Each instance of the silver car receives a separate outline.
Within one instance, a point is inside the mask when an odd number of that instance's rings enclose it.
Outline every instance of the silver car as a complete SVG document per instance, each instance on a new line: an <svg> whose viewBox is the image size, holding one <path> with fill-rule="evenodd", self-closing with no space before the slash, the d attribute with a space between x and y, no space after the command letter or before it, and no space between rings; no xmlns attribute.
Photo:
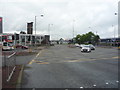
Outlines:
<svg viewBox="0 0 120 90"><path fill-rule="evenodd" d="M89 45L85 45L81 48L81 52L91 52L91 49Z"/></svg>

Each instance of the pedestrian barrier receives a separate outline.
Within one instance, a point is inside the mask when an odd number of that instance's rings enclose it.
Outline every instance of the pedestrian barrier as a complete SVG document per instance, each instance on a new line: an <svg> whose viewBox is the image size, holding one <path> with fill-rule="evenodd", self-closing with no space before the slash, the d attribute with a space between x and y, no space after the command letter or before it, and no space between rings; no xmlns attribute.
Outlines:
<svg viewBox="0 0 120 90"><path fill-rule="evenodd" d="M16 52L13 52L12 54L8 56L5 54L3 56L3 65L2 66L4 71L3 72L5 76L2 77L6 78L3 80L7 80L5 81L9 82L16 68Z"/></svg>

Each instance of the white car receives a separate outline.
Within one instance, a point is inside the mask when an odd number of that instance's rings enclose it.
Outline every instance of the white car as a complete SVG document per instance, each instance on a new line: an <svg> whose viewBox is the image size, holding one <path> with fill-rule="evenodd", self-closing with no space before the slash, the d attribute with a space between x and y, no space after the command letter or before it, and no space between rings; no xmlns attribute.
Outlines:
<svg viewBox="0 0 120 90"><path fill-rule="evenodd" d="M75 45L76 47L80 47L80 46L77 42Z"/></svg>
<svg viewBox="0 0 120 90"><path fill-rule="evenodd" d="M85 45L81 48L81 52L91 52L91 49L89 45Z"/></svg>
<svg viewBox="0 0 120 90"><path fill-rule="evenodd" d="M91 49L91 50L95 50L95 46L94 46L91 44L89 44L89 45Z"/></svg>
<svg viewBox="0 0 120 90"><path fill-rule="evenodd" d="M81 48L86 44L80 44L80 48Z"/></svg>

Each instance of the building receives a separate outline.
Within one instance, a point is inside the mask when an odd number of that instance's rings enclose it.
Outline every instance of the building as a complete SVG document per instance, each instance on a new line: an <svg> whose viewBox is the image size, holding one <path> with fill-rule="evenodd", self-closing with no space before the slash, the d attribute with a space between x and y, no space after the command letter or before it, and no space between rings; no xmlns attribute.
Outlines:
<svg viewBox="0 0 120 90"><path fill-rule="evenodd" d="M50 44L50 36L49 35L45 35L42 42L40 43L43 44Z"/></svg>
<svg viewBox="0 0 120 90"><path fill-rule="evenodd" d="M120 46L120 38L103 38L105 39L100 39L100 44L105 44L106 46L106 44L114 46Z"/></svg>
<svg viewBox="0 0 120 90"><path fill-rule="evenodd" d="M36 34L38 35L28 34L16 34L14 35L15 39L14 42L15 40L14 45L23 45L27 46L32 45L36 45L34 44L39 45L37 44L41 45L41 43L44 39L45 35L40 35Z"/></svg>
<svg viewBox="0 0 120 90"><path fill-rule="evenodd" d="M33 22L29 22L31 23L27 23L27 34L33 34Z"/></svg>

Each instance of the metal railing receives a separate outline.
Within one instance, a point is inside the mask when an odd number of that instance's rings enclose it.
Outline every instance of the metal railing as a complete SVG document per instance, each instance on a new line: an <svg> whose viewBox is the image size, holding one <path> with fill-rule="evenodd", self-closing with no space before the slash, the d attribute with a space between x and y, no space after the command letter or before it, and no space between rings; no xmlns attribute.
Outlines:
<svg viewBox="0 0 120 90"><path fill-rule="evenodd" d="M13 52L12 54L8 56L9 55L4 54L3 57L3 63L2 67L4 68L4 72L5 76L2 76L6 78L4 79L8 82L9 82L16 68L16 52Z"/></svg>

